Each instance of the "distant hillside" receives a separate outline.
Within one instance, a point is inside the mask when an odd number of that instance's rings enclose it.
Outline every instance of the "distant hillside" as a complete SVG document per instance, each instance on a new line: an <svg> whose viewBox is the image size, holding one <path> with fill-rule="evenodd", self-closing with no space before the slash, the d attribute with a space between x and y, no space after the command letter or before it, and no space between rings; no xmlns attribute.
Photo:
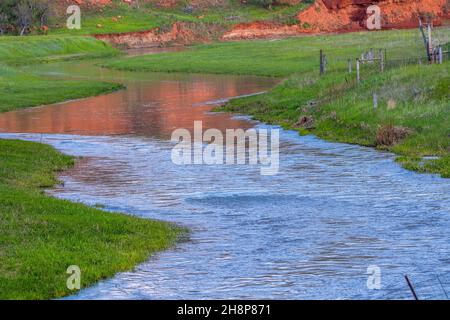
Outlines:
<svg viewBox="0 0 450 320"><path fill-rule="evenodd" d="M418 27L418 15L432 18L435 25L443 24L450 16L450 0L236 0L57 0L51 2L54 7L53 16L49 23L49 30L40 26L31 28L30 32L37 33L47 32L54 34L93 35L116 45L130 48L137 47L160 46L234 40L281 37L330 32L346 32L366 30L367 7L376 3L381 9L382 29ZM67 30L66 25L66 7L71 4L79 4L82 9L82 26L80 30Z"/></svg>

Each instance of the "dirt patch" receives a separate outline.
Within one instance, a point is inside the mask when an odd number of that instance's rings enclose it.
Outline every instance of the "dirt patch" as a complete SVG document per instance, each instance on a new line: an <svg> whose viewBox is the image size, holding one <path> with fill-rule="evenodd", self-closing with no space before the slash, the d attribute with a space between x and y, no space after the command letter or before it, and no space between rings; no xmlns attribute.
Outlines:
<svg viewBox="0 0 450 320"><path fill-rule="evenodd" d="M225 41L232 40L243 40L256 39L275 38L280 37L293 36L297 35L301 33L301 29L299 25L290 25L292 26L271 22L256 22L252 23L244 23L236 25L232 30L224 34L221 39Z"/></svg>

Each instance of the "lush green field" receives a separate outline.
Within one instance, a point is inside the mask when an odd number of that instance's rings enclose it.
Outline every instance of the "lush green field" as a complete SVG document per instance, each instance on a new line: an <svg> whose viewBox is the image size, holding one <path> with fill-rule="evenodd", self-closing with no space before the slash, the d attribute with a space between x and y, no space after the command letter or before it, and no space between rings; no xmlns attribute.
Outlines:
<svg viewBox="0 0 450 320"><path fill-rule="evenodd" d="M450 178L450 138L449 105L450 64L430 66L425 64L423 43L417 30L366 32L338 35L329 35L286 39L275 41L250 41L197 46L188 51L115 60L104 65L116 69L179 72L192 72L246 74L286 77L285 81L267 94L233 100L220 110L249 114L260 120L298 130L302 133L312 132L330 140L373 146L390 150L399 154L398 160L407 168L423 172L434 172ZM386 73L380 73L378 64L363 65L361 74L363 81L361 85L356 85L355 59L370 48L386 50ZM324 49L328 61L326 77L319 77L319 49ZM448 41L450 37L450 29L440 29L435 31L440 39ZM378 95L378 109L373 109L373 93ZM348 73L348 58L353 62L353 74ZM438 156L440 159L421 161L424 156ZM424 64L418 65L419 56ZM389 136L385 142L383 136Z"/></svg>
<svg viewBox="0 0 450 320"><path fill-rule="evenodd" d="M402 30L371 33L364 32L341 35L332 35L310 36L277 40L268 40L229 42L195 46L188 51L144 56L116 60L106 64L107 67L133 71L137 70L177 72L196 72L232 74L247 74L265 76L285 76L297 73L318 72L319 50L323 48L328 58L329 70L344 70L347 66L347 59L351 58L353 60L360 56L362 52L371 48L382 48L387 50L388 60L408 57L417 59L418 55L424 53L422 40L416 30Z"/></svg>
<svg viewBox="0 0 450 320"><path fill-rule="evenodd" d="M10 111L15 109L55 103L67 100L88 97L114 91L122 88L122 85L118 84L92 81L82 81L60 80L45 78L19 71L9 67L0 65L0 112Z"/></svg>
<svg viewBox="0 0 450 320"><path fill-rule="evenodd" d="M49 146L29 142L0 140L0 299L45 299L59 297L70 293L66 286L67 275L65 270L71 265L80 266L82 287L88 286L101 279L112 276L117 272L129 270L137 264L146 260L150 254L167 248L174 243L182 230L166 223L119 214L105 212L67 201L60 200L44 195L42 189L50 187L57 183L55 172L72 166L74 160L57 152Z"/></svg>
<svg viewBox="0 0 450 320"><path fill-rule="evenodd" d="M103 42L91 37L75 36L30 36L26 37L8 36L4 36L0 38L0 64L19 65L35 63L42 63L60 60L103 57L118 55L120 52Z"/></svg>
<svg viewBox="0 0 450 320"><path fill-rule="evenodd" d="M134 7L117 0L111 6L107 6L99 10L82 11L82 25L80 30L70 30L65 27L65 18L57 20L59 27L50 29L52 34L73 34L77 35L115 33L149 30L157 27L163 30L167 29L175 22L185 22L222 25L225 28L234 24L245 22L258 21L275 21L288 24L297 22L293 16L308 5L302 4L291 6L275 6L270 10L262 7L249 4L244 5L239 2L241 1L231 0L222 7L211 7L195 8L191 13L185 10L186 5L180 5L174 8L164 8L158 7L151 3L143 3L138 7Z"/></svg>
<svg viewBox="0 0 450 320"><path fill-rule="evenodd" d="M73 81L50 78L46 78L21 71L19 67L26 64L51 62L49 61L113 56L119 54L117 50L102 42L90 37L72 36L31 36L29 37L0 37L0 112L9 111L14 109L35 106L101 94L122 88L119 84L106 83L91 81Z"/></svg>

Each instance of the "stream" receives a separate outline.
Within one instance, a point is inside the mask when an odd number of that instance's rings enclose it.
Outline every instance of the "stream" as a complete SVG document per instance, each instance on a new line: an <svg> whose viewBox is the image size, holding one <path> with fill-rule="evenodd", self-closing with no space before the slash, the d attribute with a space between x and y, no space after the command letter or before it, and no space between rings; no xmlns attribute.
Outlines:
<svg viewBox="0 0 450 320"><path fill-rule="evenodd" d="M444 298L450 291L450 180L433 175L422 175L402 169L396 162L393 154L359 146L327 142L312 136L300 136L293 131L280 130L280 166L278 176L261 176L258 166L196 165L178 166L172 163L170 135L177 127L192 130L194 120L202 120L204 129L269 127L242 117L233 117L227 114L209 112L216 100L262 92L274 86L279 80L267 78L193 74L134 73L104 70L87 61L58 63L32 67L33 71L52 76L99 79L126 83L128 89L105 95L42 107L0 114L0 138L17 138L47 143L67 154L84 157L74 168L61 174L62 185L48 192L54 196L143 217L173 222L191 229L190 239L154 256L134 269L82 290L67 299L412 299L403 275L409 275L421 299ZM381 289L369 289L367 283L369 266L376 266L381 272Z"/></svg>

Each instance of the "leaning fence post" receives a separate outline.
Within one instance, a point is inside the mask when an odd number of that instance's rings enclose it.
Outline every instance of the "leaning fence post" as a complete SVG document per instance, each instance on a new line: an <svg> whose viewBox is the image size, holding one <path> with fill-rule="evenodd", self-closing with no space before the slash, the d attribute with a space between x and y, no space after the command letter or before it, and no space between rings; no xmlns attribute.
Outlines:
<svg viewBox="0 0 450 320"><path fill-rule="evenodd" d="M357 82L360 83L360 59L358 59L360 58L356 59L356 68L357 78Z"/></svg>
<svg viewBox="0 0 450 320"><path fill-rule="evenodd" d="M419 300L414 288L407 275L404 276L406 281L409 288L412 293L415 300Z"/></svg>

